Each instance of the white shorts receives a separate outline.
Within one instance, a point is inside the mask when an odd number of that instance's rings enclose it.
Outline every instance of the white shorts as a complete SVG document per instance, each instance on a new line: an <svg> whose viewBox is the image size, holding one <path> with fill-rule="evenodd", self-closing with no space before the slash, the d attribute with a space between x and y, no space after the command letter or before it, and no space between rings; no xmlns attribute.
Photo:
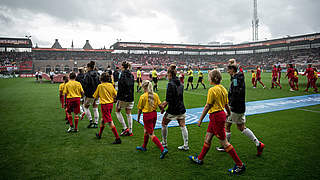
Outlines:
<svg viewBox="0 0 320 180"><path fill-rule="evenodd" d="M246 121L245 114L243 113L239 113L231 112L231 115L228 117L226 122L230 123L239 124L244 124Z"/></svg>
<svg viewBox="0 0 320 180"><path fill-rule="evenodd" d="M114 83L115 85L115 90L118 91L118 81Z"/></svg>
<svg viewBox="0 0 320 180"><path fill-rule="evenodd" d="M167 113L166 112L164 116L167 120L171 120L169 121L174 120L181 120L186 118L185 112L184 114L176 115L174 115Z"/></svg>
<svg viewBox="0 0 320 180"><path fill-rule="evenodd" d="M94 98L92 98L84 97L84 105L87 106L93 105ZM95 103L95 104L99 105L99 98Z"/></svg>
<svg viewBox="0 0 320 180"><path fill-rule="evenodd" d="M120 101L118 100L116 104L116 107L119 109L125 109L123 108L128 109L133 109L134 105L134 102L130 102Z"/></svg>

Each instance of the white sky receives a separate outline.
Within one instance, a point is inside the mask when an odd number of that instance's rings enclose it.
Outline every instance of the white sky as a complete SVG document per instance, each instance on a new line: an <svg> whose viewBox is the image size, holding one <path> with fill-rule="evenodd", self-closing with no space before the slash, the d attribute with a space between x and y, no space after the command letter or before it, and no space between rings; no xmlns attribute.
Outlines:
<svg viewBox="0 0 320 180"><path fill-rule="evenodd" d="M213 41L238 43L252 40L251 24L253 9L253 0L146 0L93 0L88 1L78 0L0 0L0 37L23 37L31 34L33 43L41 47L51 47L56 38L64 48L70 48L72 39L76 48L82 48L88 39L93 48L109 47L119 39L123 41L177 43L197 43L205 44ZM320 32L320 0L258 0L258 16L260 20L259 35L260 40L283 37L287 35L297 35Z"/></svg>

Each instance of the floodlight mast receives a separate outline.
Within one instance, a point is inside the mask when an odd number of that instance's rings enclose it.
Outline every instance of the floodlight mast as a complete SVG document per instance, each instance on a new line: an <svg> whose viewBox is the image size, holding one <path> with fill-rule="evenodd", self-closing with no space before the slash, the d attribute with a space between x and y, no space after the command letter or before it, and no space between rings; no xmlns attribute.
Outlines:
<svg viewBox="0 0 320 180"><path fill-rule="evenodd" d="M258 39L258 32L259 22L257 8L257 0L253 0L253 4L254 2L253 7L254 5L253 12L252 28L252 39L253 41L257 41Z"/></svg>

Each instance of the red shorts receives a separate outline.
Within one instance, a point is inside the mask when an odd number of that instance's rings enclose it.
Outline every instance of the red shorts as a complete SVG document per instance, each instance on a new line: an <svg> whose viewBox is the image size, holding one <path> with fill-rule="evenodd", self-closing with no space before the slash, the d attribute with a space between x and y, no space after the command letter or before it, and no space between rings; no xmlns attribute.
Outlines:
<svg viewBox="0 0 320 180"><path fill-rule="evenodd" d="M101 109L103 120L104 125L106 123L112 122L111 112L112 112L113 107L113 103L110 103L106 104L101 104Z"/></svg>
<svg viewBox="0 0 320 180"><path fill-rule="evenodd" d="M252 78L252 84L255 84L255 78Z"/></svg>
<svg viewBox="0 0 320 180"><path fill-rule="evenodd" d="M293 80L293 82L298 83L298 77L294 77Z"/></svg>
<svg viewBox="0 0 320 180"><path fill-rule="evenodd" d="M64 96L60 96L60 99L61 107L64 108Z"/></svg>
<svg viewBox="0 0 320 180"><path fill-rule="evenodd" d="M272 81L275 82L277 81L277 77L272 77Z"/></svg>
<svg viewBox="0 0 320 180"><path fill-rule="evenodd" d="M148 134L152 134L154 130L155 124L156 126L157 117L157 113L155 110L154 112L144 113L143 112L143 117L144 127L146 131Z"/></svg>
<svg viewBox="0 0 320 180"><path fill-rule="evenodd" d="M256 80L256 81L260 81L261 79L261 77L257 77Z"/></svg>
<svg viewBox="0 0 320 180"><path fill-rule="evenodd" d="M220 112L215 112L210 114L209 117L210 121L208 127L207 132L213 133L215 136L221 140L224 140L226 138L225 127L226 119L226 115L224 111L218 111Z"/></svg>
<svg viewBox="0 0 320 180"><path fill-rule="evenodd" d="M79 97L77 98L67 98L67 112L69 113L74 112L74 114L79 114L80 112L80 99Z"/></svg>

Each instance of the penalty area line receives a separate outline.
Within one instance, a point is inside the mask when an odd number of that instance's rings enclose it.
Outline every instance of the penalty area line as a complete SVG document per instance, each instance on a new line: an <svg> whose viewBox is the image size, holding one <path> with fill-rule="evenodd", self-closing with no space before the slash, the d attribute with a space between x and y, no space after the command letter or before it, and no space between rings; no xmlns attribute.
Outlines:
<svg viewBox="0 0 320 180"><path fill-rule="evenodd" d="M316 113L320 113L320 111L316 111L307 109L297 108L297 110L305 111L310 112Z"/></svg>

